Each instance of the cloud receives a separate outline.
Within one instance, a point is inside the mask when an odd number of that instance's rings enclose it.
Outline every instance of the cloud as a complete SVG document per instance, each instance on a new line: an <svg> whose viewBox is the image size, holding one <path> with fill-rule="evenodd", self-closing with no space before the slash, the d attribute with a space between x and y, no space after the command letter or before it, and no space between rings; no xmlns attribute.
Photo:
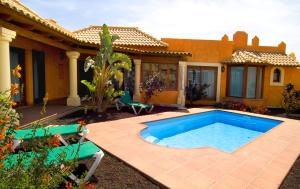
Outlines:
<svg viewBox="0 0 300 189"><path fill-rule="evenodd" d="M111 25L123 25L136 26L156 37L198 38L203 39L220 39L226 32L232 39L232 34L238 30L243 30L249 32L249 42L254 35L259 35L261 44L266 45L276 45L282 41L287 42L288 51L293 51L300 56L300 1L296 0L218 0L128 0L129 1L115 0L108 1L100 0L87 0L83 1L79 0L52 0L48 1L44 0L21 0L29 7L46 17L54 18L63 26L72 30L91 25L100 25L104 23Z"/></svg>

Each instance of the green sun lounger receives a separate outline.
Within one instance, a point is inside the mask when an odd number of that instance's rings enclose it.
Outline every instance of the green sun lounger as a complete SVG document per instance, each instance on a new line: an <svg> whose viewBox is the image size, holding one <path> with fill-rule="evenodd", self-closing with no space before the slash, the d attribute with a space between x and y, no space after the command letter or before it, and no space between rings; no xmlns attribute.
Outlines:
<svg viewBox="0 0 300 189"><path fill-rule="evenodd" d="M51 136L58 135L60 140L64 145L68 145L68 143L64 140L63 135L78 134L82 135L82 136L79 142L83 142L87 134L88 130L84 127L80 127L80 124L72 124L68 125L56 125L50 126L43 128L33 129L15 130L16 134L14 138L14 149L19 146L22 141L24 140L28 140L34 138L39 138L47 136Z"/></svg>
<svg viewBox="0 0 300 189"><path fill-rule="evenodd" d="M139 115L142 110L145 109L145 111L149 113L153 110L154 106L152 105L147 104L143 103L137 102L132 101L131 97L129 93L129 91L125 91L124 95L120 96L122 97L116 101L116 104L117 110L122 110L120 109L124 106L127 106L132 108L135 114L135 115ZM139 108L138 110L135 108Z"/></svg>
<svg viewBox="0 0 300 189"><path fill-rule="evenodd" d="M59 163L59 158L57 157L63 153L64 153L66 160L72 160L76 158L80 159L81 160L89 158L96 158L86 175L84 179L84 181L88 181L90 177L94 174L95 171L102 159L104 155L103 151L97 146L93 143L89 141L87 142L79 143L75 144L71 144L67 146L63 146L54 148L49 151L48 157L45 166L55 163ZM24 153L10 155L5 159L4 163L4 167L7 168L12 168L16 165L20 158L26 157L26 159L22 159L22 163L24 167L29 166L33 159L37 154L34 152L22 152ZM72 174L68 176L79 184L80 180L74 174ZM78 156L75 155L77 151L79 147ZM59 165L62 167L65 165Z"/></svg>

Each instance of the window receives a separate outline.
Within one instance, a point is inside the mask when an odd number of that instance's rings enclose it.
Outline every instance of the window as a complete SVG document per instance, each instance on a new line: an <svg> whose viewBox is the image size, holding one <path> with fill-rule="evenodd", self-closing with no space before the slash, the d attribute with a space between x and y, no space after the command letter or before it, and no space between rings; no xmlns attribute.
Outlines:
<svg viewBox="0 0 300 189"><path fill-rule="evenodd" d="M177 65L173 64L165 64L147 63L143 63L142 66L142 75L143 81L147 80L151 76L156 73L159 74L160 77L164 82L167 90L176 90L177 86Z"/></svg>
<svg viewBox="0 0 300 189"><path fill-rule="evenodd" d="M273 67L272 69L271 67L270 76L270 86L284 86L284 71L283 67Z"/></svg>
<svg viewBox="0 0 300 189"><path fill-rule="evenodd" d="M256 98L260 98L262 97L263 77L263 69L262 67L254 66L232 66L228 68L229 72L229 90L228 92L229 96L234 97L249 98L253 99Z"/></svg>
<svg viewBox="0 0 300 189"><path fill-rule="evenodd" d="M281 72L277 67L273 72L273 82L280 82L281 76Z"/></svg>
<svg viewBox="0 0 300 189"><path fill-rule="evenodd" d="M207 100L208 99L214 99L216 96L216 84L217 68L211 67L204 67L196 66L198 67L193 66L195 67L188 67L188 84L193 86L197 88L202 86L203 85L208 85L208 86L205 90Z"/></svg>

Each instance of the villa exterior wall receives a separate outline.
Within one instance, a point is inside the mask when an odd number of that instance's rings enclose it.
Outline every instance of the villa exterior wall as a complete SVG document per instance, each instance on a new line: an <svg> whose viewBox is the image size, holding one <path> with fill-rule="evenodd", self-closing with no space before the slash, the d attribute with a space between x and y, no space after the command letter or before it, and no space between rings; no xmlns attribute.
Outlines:
<svg viewBox="0 0 300 189"><path fill-rule="evenodd" d="M10 45L12 47L21 48L25 50L25 72L25 76L26 99L26 103L29 105L33 104L33 73L32 66L33 68L32 61L32 50L40 51L44 52L45 56L45 90L48 94L49 100L53 100L67 97L69 92L69 80L68 59L65 54L65 51L60 49L37 42L17 35L16 39L13 40Z"/></svg>
<svg viewBox="0 0 300 189"><path fill-rule="evenodd" d="M187 62L190 66L194 61L198 64L203 63L220 63L222 64L220 100L234 100L241 101L251 106L258 106L281 107L282 101L282 92L286 84L290 83L294 84L297 89L300 89L300 80L298 79L300 74L300 69L295 67L281 66L280 67L284 72L284 80L282 85L278 86L279 85L274 86L270 84L271 70L275 68L272 66L264 66L263 82L263 86L262 88L263 94L262 98L255 99L241 98L232 98L227 96L228 84L228 65L221 62L231 57L235 50L245 50L263 52L285 53L286 49L286 46L284 42L279 43L278 46L259 46L259 39L256 35L252 40L252 44L248 45L248 35L246 32L238 31L233 36L233 41L228 40L227 34L220 40L205 40L183 39L164 38L161 40L169 44L168 50L187 51L192 53L192 57L188 57ZM193 103L196 104L215 104L216 100L199 100Z"/></svg>

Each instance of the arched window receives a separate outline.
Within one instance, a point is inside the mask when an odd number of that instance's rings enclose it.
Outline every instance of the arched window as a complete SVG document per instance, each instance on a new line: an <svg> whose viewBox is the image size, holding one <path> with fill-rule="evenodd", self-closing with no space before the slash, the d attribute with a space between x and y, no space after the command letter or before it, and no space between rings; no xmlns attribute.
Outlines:
<svg viewBox="0 0 300 189"><path fill-rule="evenodd" d="M274 68L273 75L273 82L279 82L277 83L281 82L281 73L280 69L276 68L275 70Z"/></svg>

